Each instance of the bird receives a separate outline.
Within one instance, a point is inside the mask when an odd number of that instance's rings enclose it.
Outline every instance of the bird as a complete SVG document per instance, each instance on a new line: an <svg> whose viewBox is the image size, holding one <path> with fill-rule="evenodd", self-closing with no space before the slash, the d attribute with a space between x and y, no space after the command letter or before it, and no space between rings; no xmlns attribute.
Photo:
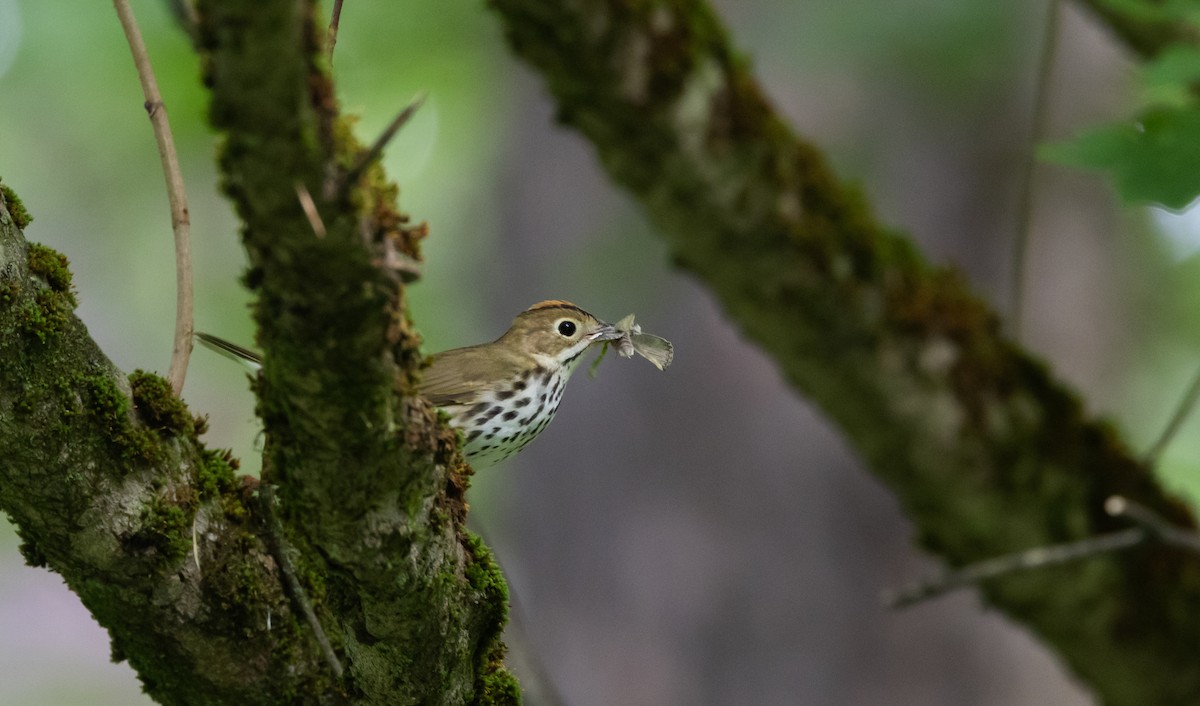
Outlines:
<svg viewBox="0 0 1200 706"><path fill-rule="evenodd" d="M572 303L561 300L538 301L516 317L506 332L492 342L448 350L432 356L418 383L418 391L449 416L450 425L462 434L464 458L476 469L491 466L520 452L549 425L555 416L566 385L585 352L594 344L621 339L624 333ZM204 345L255 368L261 367L262 358L258 353L210 334L197 332L196 336Z"/></svg>

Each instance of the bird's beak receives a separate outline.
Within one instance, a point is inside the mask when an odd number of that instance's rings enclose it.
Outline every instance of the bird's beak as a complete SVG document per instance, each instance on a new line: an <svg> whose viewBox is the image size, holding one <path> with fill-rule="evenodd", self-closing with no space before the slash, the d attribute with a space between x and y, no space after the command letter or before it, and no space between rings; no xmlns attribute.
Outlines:
<svg viewBox="0 0 1200 706"><path fill-rule="evenodd" d="M602 324L600 328L588 335L588 340L594 342L615 340L620 338L624 335L611 324Z"/></svg>

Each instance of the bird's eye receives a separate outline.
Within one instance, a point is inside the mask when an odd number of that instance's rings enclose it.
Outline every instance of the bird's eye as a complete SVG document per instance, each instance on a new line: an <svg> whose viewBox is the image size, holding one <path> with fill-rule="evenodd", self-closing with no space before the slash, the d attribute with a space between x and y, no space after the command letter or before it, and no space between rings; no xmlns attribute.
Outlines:
<svg viewBox="0 0 1200 706"><path fill-rule="evenodd" d="M557 328L558 333L565 337L572 337L576 332L577 328L575 322L568 320L563 320L558 323Z"/></svg>

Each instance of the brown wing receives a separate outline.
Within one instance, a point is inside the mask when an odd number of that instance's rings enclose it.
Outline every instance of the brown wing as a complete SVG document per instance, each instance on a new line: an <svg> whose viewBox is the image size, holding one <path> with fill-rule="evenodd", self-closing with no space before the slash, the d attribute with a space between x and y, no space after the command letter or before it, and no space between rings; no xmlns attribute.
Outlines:
<svg viewBox="0 0 1200 706"><path fill-rule="evenodd" d="M450 350L433 356L429 367L422 371L422 378L418 386L419 391L439 407L475 404L483 392L496 390L516 379L521 370L521 363L517 359L502 355L487 345Z"/></svg>

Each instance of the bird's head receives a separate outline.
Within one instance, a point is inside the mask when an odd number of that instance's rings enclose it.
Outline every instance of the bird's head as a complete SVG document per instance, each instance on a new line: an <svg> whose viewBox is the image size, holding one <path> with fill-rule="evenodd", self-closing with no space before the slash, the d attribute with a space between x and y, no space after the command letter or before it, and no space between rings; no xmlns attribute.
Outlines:
<svg viewBox="0 0 1200 706"><path fill-rule="evenodd" d="M535 304L517 316L510 328L498 342L505 345L510 345L525 353L532 355L547 368L554 369L562 367L573 369L586 349L594 343L620 338L621 334L610 324L603 322L574 304L559 300L549 300Z"/></svg>

